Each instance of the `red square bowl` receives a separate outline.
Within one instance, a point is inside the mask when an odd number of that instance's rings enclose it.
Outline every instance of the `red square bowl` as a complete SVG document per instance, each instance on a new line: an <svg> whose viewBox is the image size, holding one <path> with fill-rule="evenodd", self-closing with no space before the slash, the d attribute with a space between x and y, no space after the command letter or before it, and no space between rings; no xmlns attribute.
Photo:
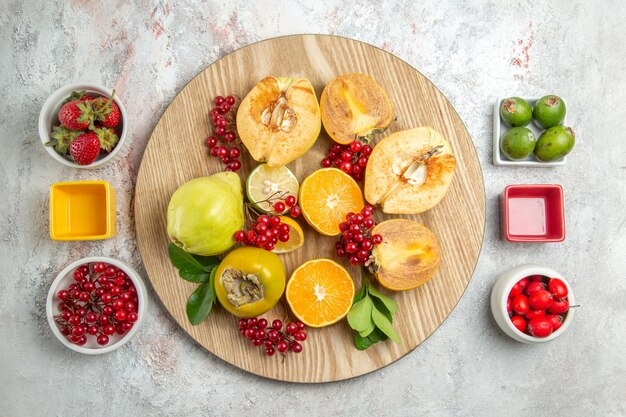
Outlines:
<svg viewBox="0 0 626 417"><path fill-rule="evenodd" d="M512 242L562 242L565 238L565 226L563 196L562 186L555 184L507 185L502 195L501 204L501 234L503 239Z"/></svg>

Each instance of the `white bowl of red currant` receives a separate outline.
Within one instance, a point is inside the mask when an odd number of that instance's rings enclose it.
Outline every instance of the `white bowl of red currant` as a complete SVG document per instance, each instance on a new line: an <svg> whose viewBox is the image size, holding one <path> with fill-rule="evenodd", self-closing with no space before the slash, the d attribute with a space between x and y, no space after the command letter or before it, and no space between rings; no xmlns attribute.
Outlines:
<svg viewBox="0 0 626 417"><path fill-rule="evenodd" d="M74 262L69 265L60 272L53 282L48 293L46 311L49 324L56 337L67 347L77 352L88 354L101 354L111 352L128 342L136 333L143 319L147 306L147 291L142 279L134 269L125 263L116 259L107 257L87 257Z"/></svg>
<svg viewBox="0 0 626 417"><path fill-rule="evenodd" d="M538 344L548 342L562 335L572 323L574 315L574 296L571 286L561 274L550 268L534 264L524 264L509 270L503 273L494 286L491 296L491 310L497 324L508 336L520 342L530 344Z"/></svg>

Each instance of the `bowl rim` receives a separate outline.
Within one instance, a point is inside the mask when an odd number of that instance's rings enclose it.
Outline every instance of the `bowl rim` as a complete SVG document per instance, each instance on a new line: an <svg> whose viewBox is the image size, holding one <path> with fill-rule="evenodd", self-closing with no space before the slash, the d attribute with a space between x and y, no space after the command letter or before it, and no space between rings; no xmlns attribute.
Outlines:
<svg viewBox="0 0 626 417"><path fill-rule="evenodd" d="M46 146L46 143L50 141L50 133L52 126L45 117L48 110L55 107L67 96L73 91L85 90L94 92L109 97L112 93L112 89L99 84L87 82L78 82L62 86L49 95L42 107L39 115L38 124L39 136L44 148L52 158L66 166L81 169L92 169L101 167L113 161L114 157L118 154L123 147L127 137L128 127L128 120L126 111L124 106L118 95L114 95L113 99L119 108L123 124L119 140L114 149L107 155L101 159L95 161L89 165L80 165L60 155L50 146Z"/></svg>
<svg viewBox="0 0 626 417"><path fill-rule="evenodd" d="M51 284L48 292L46 304L46 310L47 320L52 332L63 345L72 350L81 353L91 355L104 354L116 350L132 339L138 330L143 321L147 308L147 290L141 277L136 270L126 263L118 259L104 256L92 256L79 259L67 265L55 278ZM88 348L71 343L65 336L61 334L57 325L54 320L53 303L59 284L66 276L80 265L92 262L103 262L111 264L125 271L134 284L137 291L138 303L138 319L126 335L113 344L102 347L92 348Z"/></svg>
<svg viewBox="0 0 626 417"><path fill-rule="evenodd" d="M522 332L514 326L508 314L506 303L510 292L512 288L517 282L525 277L532 275L541 275L550 278L557 278L564 282L568 290L568 294L567 299L570 305L575 304L575 298L570 284L559 272L549 267L536 264L528 264L518 266L519 270L505 280L508 282L503 287L502 295L498 304L498 310L504 316L506 325L512 332L521 338L531 343L543 343L548 342L558 337L564 333L573 321L575 310L569 309L561 326L549 336L544 338L540 338L528 335ZM504 272L500 279L502 279L506 273L512 272L514 269Z"/></svg>

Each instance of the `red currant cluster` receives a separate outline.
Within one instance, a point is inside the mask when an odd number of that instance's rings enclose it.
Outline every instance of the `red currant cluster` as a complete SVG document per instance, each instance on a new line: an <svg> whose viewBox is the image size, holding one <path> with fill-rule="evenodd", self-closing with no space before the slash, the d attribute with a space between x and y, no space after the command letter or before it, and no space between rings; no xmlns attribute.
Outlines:
<svg viewBox="0 0 626 417"><path fill-rule="evenodd" d="M369 157L372 152L372 147L363 143L358 140L356 140L347 145L333 144L326 156L321 163L322 166L327 168L333 165L350 175L357 181L363 180L364 172L368 162Z"/></svg>
<svg viewBox="0 0 626 417"><path fill-rule="evenodd" d="M275 246L279 240L286 243L289 240L290 228L286 223L281 222L280 218L276 216L272 216L263 214L258 217L256 222L252 223L248 231L240 230L234 233L234 240L247 246L255 246L270 251L274 250Z"/></svg>
<svg viewBox="0 0 626 417"><path fill-rule="evenodd" d="M238 327L240 334L249 339L254 346L264 346L266 355L271 356L275 354L276 350L284 355L287 349L299 354L302 350L302 342L307 339L304 322L290 322L285 325L285 329L283 331L283 322L278 319L274 320L268 329L269 322L263 318L243 318L238 321Z"/></svg>
<svg viewBox="0 0 626 417"><path fill-rule="evenodd" d="M298 217L301 213L301 209L296 203L296 198L291 195L287 195L283 201L278 201L273 204L273 208L276 213L281 214L285 212L286 208L289 208L289 213L293 218Z"/></svg>
<svg viewBox="0 0 626 417"><path fill-rule="evenodd" d="M383 242L382 236L378 234L371 235L371 230L376 225L372 215L374 211L374 207L370 205L366 205L360 213L347 213L345 222L340 223L339 227L341 232L339 241L335 243L337 257L347 257L351 265L364 264L369 260L373 247Z"/></svg>
<svg viewBox="0 0 626 417"><path fill-rule="evenodd" d="M214 100L216 107L212 108L209 112L216 135L207 137L205 141L210 150L210 156L217 157L226 165L225 171L238 171L242 165L239 159L241 155L240 142L237 137L234 118L232 114L236 101L234 95L229 95L225 97L220 96L216 96Z"/></svg>
<svg viewBox="0 0 626 417"><path fill-rule="evenodd" d="M115 266L99 262L79 266L73 273L74 282L66 289L62 289L57 293L57 297L60 302L59 308L61 312L54 317L61 333L73 343L79 345L84 345L87 341L87 335L97 336L97 343L103 346L109 344L109 337L115 333L122 335L128 332L138 319L138 300L135 286L125 272Z"/></svg>
<svg viewBox="0 0 626 417"><path fill-rule="evenodd" d="M557 278L549 278L539 275L534 275L522 279L515 283L509 294L507 301L507 310L513 324L520 331L535 337L547 337L561 326L564 318L563 314L567 312L569 308L567 287L563 281Z"/></svg>

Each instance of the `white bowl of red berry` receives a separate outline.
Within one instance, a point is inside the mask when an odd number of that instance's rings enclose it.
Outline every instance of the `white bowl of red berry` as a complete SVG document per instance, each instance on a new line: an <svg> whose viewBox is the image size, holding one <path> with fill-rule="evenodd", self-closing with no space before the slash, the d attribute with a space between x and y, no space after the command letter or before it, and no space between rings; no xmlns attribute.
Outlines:
<svg viewBox="0 0 626 417"><path fill-rule="evenodd" d="M500 277L493 288L491 296L491 310L497 324L510 337L520 342L530 344L538 344L548 342L562 335L572 323L575 309L571 308L575 305L574 296L571 286L561 274L551 268L534 264L525 264L506 271Z"/></svg>
<svg viewBox="0 0 626 417"><path fill-rule="evenodd" d="M129 147L128 120L124 106L114 90L92 83L78 83L64 86L50 95L41 109L38 125L40 138L44 147L51 157L62 164L70 167L88 169L99 168L120 159Z"/></svg>
<svg viewBox="0 0 626 417"><path fill-rule="evenodd" d="M116 259L107 257L89 257L73 262L61 271L53 282L48 293L46 311L49 324L56 337L67 347L75 351L86 354L101 354L111 352L128 342L136 333L143 319L147 306L147 291L142 279L134 269L125 263Z"/></svg>

